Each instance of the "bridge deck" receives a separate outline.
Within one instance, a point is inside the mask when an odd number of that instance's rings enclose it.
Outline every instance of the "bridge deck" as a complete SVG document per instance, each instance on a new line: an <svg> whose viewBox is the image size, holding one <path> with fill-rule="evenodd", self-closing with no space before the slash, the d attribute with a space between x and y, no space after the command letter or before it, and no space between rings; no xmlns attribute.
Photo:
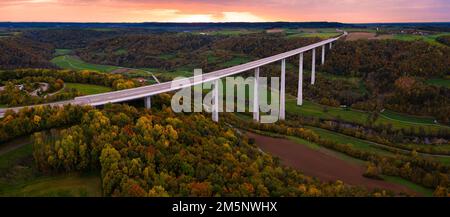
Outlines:
<svg viewBox="0 0 450 217"><path fill-rule="evenodd" d="M193 76L194 77L186 78L188 84L175 87L172 87L172 82L166 82L152 85L129 89L79 97L72 100L65 101L45 104L45 105L58 106L66 104L86 104L95 106L112 103L127 101L168 92L195 85L216 80L225 77L234 75L278 61L325 45L335 41L346 35L346 31L343 34L335 38L328 39L317 43L279 54L269 57L239 65L203 74L201 78ZM6 110L10 109L16 111L17 111L24 107L16 107L12 108L0 109L0 117L3 117ZM32 105L27 107L33 107Z"/></svg>

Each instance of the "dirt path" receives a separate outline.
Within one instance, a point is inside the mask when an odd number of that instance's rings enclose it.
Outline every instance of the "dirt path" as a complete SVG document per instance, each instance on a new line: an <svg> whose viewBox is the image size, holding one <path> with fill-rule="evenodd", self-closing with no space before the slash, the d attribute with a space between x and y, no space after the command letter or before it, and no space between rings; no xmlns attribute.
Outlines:
<svg viewBox="0 0 450 217"><path fill-rule="evenodd" d="M306 147L305 145L301 145L287 139L274 138L253 133L247 131L247 137L255 139L257 145L265 152L280 158L283 164L299 170L306 175L316 177L323 181L333 181L340 180L348 184L353 185L364 186L370 189L378 188L391 190L397 192L406 192L410 194L418 195L420 194L404 186L379 180L375 180L364 177L361 175L366 171L364 166L348 162L326 153Z"/></svg>

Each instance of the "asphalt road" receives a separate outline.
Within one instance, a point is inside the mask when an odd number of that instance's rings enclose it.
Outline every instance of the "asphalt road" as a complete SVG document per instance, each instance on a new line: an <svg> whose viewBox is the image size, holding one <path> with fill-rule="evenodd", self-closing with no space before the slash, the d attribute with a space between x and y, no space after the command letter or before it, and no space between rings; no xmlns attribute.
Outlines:
<svg viewBox="0 0 450 217"><path fill-rule="evenodd" d="M319 48L337 40L341 37L347 35L345 31L341 36L329 39L313 44L273 56L246 63L228 68L215 71L214 72L206 73L201 76L194 76L186 79L178 85L174 86L172 82L166 82L152 85L129 89L93 95L78 97L72 100L58 102L45 104L45 105L58 106L66 104L99 106L110 103L117 103L159 94L172 91L199 84L216 80L225 77L230 76L254 69L298 54L303 53L316 48ZM3 117L7 110L11 110L18 111L24 107L16 107L14 108L10 108L0 109L0 117ZM26 106L29 107L33 107L38 105Z"/></svg>

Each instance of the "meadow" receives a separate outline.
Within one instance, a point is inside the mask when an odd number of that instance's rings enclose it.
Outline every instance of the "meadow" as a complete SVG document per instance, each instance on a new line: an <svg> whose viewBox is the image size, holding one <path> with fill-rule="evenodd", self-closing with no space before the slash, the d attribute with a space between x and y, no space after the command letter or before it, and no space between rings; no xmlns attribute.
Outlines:
<svg viewBox="0 0 450 217"><path fill-rule="evenodd" d="M87 84L73 83L66 83L66 88L73 88L78 90L83 95L89 95L103 93L112 91L112 88L98 85Z"/></svg>
<svg viewBox="0 0 450 217"><path fill-rule="evenodd" d="M443 87L450 88L450 78L434 78L436 79L432 79L426 80L427 85L428 84L433 85L440 87Z"/></svg>
<svg viewBox="0 0 450 217"><path fill-rule="evenodd" d="M440 34L425 35L421 35L403 34L395 34L393 37L393 39L405 41L410 41L421 40L427 42L431 44L440 46L444 46L443 44L439 43L436 39L439 37L447 35L450 35L450 33L438 33Z"/></svg>
<svg viewBox="0 0 450 217"><path fill-rule="evenodd" d="M52 59L51 62L58 66L58 67L66 69L79 70L88 70L100 72L110 72L120 68L122 67L115 66L103 65L87 63L80 59L74 56L66 55L62 55L64 56L59 56Z"/></svg>

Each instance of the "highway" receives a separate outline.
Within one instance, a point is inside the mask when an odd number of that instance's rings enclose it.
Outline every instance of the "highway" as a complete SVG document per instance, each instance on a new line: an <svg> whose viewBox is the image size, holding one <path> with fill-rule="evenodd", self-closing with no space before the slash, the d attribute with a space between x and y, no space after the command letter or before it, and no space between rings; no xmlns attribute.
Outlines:
<svg viewBox="0 0 450 217"><path fill-rule="evenodd" d="M187 82L182 85L176 87L172 87L172 81L152 85L129 89L99 94L77 97L72 100L58 102L45 104L43 105L59 106L67 104L80 105L88 105L97 106L111 103L115 103L127 101L146 97L159 94L173 91L198 84L212 81L229 76L235 75L241 73L290 57L324 46L338 40L340 38L347 35L347 32L343 32L343 34L335 38L331 38L320 42L303 47L283 53L261 59L243 64L203 74L201 78L194 76L186 79ZM0 109L0 117L4 116L7 109L17 111L24 107L16 107L14 108L8 108ZM26 106L31 107L38 105Z"/></svg>

